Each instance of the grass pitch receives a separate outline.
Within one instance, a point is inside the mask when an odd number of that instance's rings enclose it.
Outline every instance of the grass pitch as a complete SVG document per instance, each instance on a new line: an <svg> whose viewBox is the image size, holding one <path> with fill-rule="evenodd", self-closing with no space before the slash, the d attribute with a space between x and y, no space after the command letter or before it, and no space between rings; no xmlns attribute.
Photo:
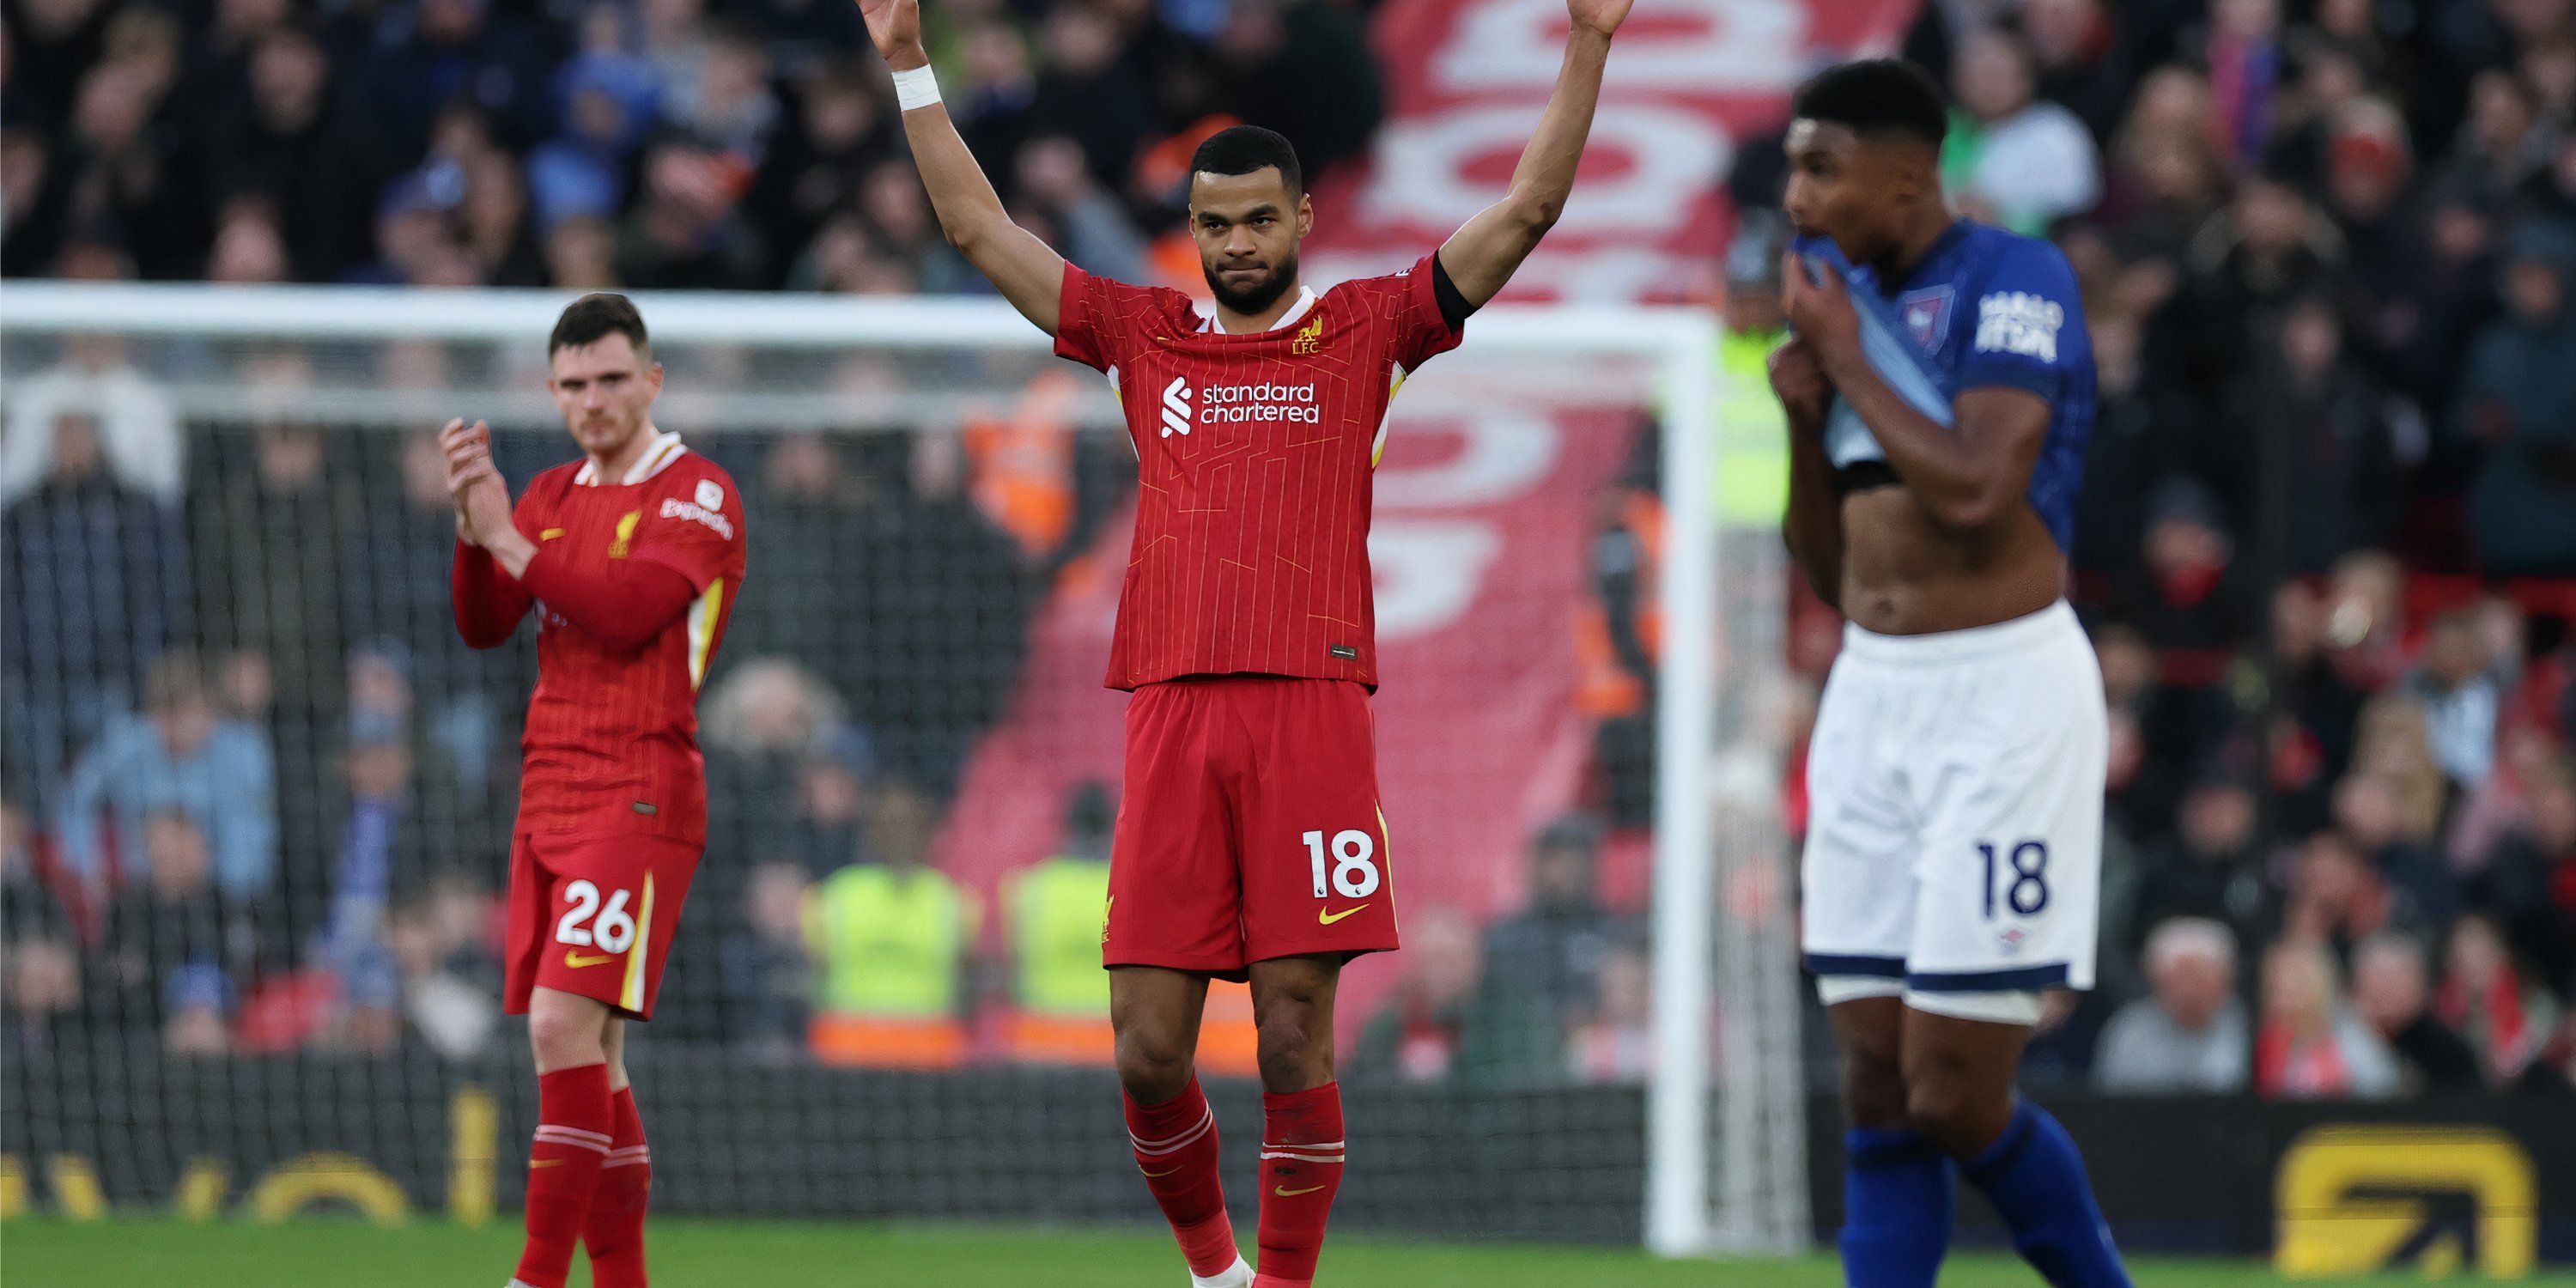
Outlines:
<svg viewBox="0 0 2576 1288"><path fill-rule="evenodd" d="M503 1219L476 1230L433 1221L392 1229L317 1218L280 1225L139 1219L79 1223L50 1218L20 1218L0 1224L0 1282L11 1288L166 1285L170 1288L497 1288L507 1280L520 1242L515 1223ZM1019 1288L1177 1288L1187 1282L1178 1254L1160 1233L660 1219L649 1228L653 1279L666 1288ZM1350 1237L1329 1243L1318 1288L1717 1288L1839 1288L1835 1260L1824 1254L1782 1262L1662 1263L1636 1251L1518 1245L1445 1245ZM2134 1264L2141 1288L2235 1288L2276 1282L2266 1266L2251 1262L2159 1260ZM2032 1288L2038 1278L2009 1257L1962 1255L1952 1257L1941 1280L1946 1288ZM2576 1288L2576 1275L2556 1274L2524 1282ZM2409 1281L2392 1276L2339 1282L2389 1287ZM578 1257L572 1284L587 1284Z"/></svg>

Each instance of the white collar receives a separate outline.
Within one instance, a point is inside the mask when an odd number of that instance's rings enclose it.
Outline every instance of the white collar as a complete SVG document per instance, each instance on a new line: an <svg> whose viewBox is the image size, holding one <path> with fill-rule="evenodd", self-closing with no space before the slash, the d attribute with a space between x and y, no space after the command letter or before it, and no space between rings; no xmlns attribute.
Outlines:
<svg viewBox="0 0 2576 1288"><path fill-rule="evenodd" d="M652 478L687 451L678 434L657 430L649 448L626 473L620 485L632 486ZM596 459L586 459L574 478L575 486L599 486Z"/></svg>
<svg viewBox="0 0 2576 1288"><path fill-rule="evenodd" d="M1219 321L1212 305L1194 302L1193 308L1200 316L1200 333L1228 334L1263 334L1285 328L1300 320L1314 305L1318 297L1312 288L1301 284L1297 301L1270 327L1260 332L1233 333L1225 331Z"/></svg>

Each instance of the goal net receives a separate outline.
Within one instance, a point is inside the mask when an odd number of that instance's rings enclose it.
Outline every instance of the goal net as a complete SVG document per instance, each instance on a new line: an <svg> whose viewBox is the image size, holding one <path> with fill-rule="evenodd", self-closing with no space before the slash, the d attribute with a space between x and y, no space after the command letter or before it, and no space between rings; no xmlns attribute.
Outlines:
<svg viewBox="0 0 2576 1288"><path fill-rule="evenodd" d="M497 932L533 647L465 648L447 602L452 523L433 434L450 417L488 420L513 485L573 454L545 389L543 339L564 298L542 293L49 286L12 284L0 362L7 1003L0 1066L0 1209L268 1218L335 1204L390 1222L444 1212L474 1222L515 1206L534 1097L520 1031L499 1014ZM1096 946L1125 697L1099 687L1136 483L1110 391L995 301L640 297L669 379L655 418L736 478L750 530L750 571L700 700L711 831L654 1021L630 1038L664 1212L1145 1223L1154 1213L1125 1159ZM1713 489L1729 468L1713 320L1677 310L1493 309L1402 390L1376 485L1380 763L1408 948L1349 968L1337 1027L1354 1146L1335 1227L1449 1236L1644 1243L1668 1253L1786 1251L1808 1238L1798 1001L1781 801L1788 713L1776 531L1722 522ZM1258 1120L1248 999L1216 991L1202 1052L1234 1176L1249 1176Z"/></svg>

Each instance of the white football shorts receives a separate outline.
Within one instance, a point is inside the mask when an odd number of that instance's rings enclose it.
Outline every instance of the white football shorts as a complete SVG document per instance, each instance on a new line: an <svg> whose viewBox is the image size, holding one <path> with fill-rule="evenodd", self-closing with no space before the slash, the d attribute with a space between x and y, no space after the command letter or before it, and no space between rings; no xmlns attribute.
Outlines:
<svg viewBox="0 0 2576 1288"><path fill-rule="evenodd" d="M2062 601L2042 611L1991 626L1916 636L1883 636L1849 626L1823 694L1807 759L1810 817L1802 868L1804 958L1827 1004L1868 996L1903 996L1915 1010L2011 1023L2033 1024L2043 988L2090 989L2094 980L2107 748L2107 717L2097 657L2070 607Z"/></svg>

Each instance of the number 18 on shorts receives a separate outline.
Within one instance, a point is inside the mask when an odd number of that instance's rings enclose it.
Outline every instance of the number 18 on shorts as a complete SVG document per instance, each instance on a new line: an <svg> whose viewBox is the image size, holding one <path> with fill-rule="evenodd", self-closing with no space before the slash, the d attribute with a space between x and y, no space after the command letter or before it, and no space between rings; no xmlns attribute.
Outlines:
<svg viewBox="0 0 2576 1288"><path fill-rule="evenodd" d="M1910 1004L1946 1013L1938 996L2092 987L2097 927L2107 724L2097 663L2081 629L2063 606L1992 627L1929 636L1889 637L1849 631L1822 698L1808 759L1811 817L1803 866L1804 948L1828 1002L1903 992Z"/></svg>
<svg viewBox="0 0 2576 1288"><path fill-rule="evenodd" d="M1397 947L1392 860L1385 821L1378 807L1371 721L1366 688L1350 681L1245 676L1156 683L1137 689L1129 709L1125 788L1113 850L1104 957L1107 965L1151 965L1241 979L1253 961L1302 954L1354 955Z"/></svg>

